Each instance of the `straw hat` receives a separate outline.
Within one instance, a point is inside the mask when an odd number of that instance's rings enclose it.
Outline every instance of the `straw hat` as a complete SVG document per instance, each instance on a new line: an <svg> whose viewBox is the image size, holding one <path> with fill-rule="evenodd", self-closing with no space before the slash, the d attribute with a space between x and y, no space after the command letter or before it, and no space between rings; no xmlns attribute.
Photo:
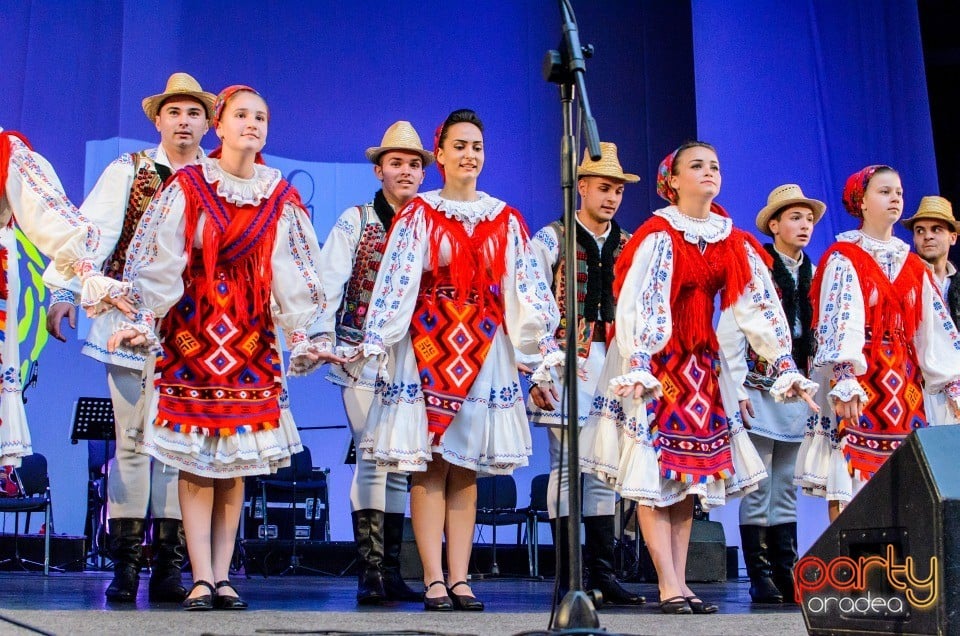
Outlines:
<svg viewBox="0 0 960 636"><path fill-rule="evenodd" d="M815 223L819 221L826 209L826 205L821 201L805 197L800 187L795 184L784 184L772 190L768 196L767 205L760 210L756 218L756 227L762 233L772 236L768 226L770 219L779 211L787 207L795 205L805 205L813 211Z"/></svg>
<svg viewBox="0 0 960 636"><path fill-rule="evenodd" d="M924 196L921 200L918 210L911 218L901 221L901 224L912 231L914 222L920 220L935 220L943 222L951 228L954 233L960 231L960 223L958 223L954 216L951 203L945 198L938 196Z"/></svg>
<svg viewBox="0 0 960 636"><path fill-rule="evenodd" d="M600 141L601 157L599 161L593 161L589 156L589 150L585 149L582 162L577 170L577 177L594 176L605 177L629 183L637 183L641 178L637 175L623 172L617 153L617 146L613 143Z"/></svg>
<svg viewBox="0 0 960 636"><path fill-rule="evenodd" d="M191 75L181 72L173 73L168 79L163 93L144 98L141 102L144 112L150 121L154 122L156 117L163 102L173 97L184 96L196 99L204 106L208 121L212 116L216 99L214 94L203 91L200 85Z"/></svg>
<svg viewBox="0 0 960 636"><path fill-rule="evenodd" d="M384 134L380 145L368 148L365 152L367 159L376 164L383 153L391 151L407 151L419 154L423 160L424 167L431 165L435 159L434 155L423 148L420 137L410 122L401 120L396 122L389 127Z"/></svg>

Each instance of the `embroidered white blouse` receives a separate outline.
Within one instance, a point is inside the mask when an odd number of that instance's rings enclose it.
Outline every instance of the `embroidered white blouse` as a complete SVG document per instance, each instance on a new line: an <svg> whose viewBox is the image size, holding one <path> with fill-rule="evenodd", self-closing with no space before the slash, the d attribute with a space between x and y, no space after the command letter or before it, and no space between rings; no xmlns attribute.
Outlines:
<svg viewBox="0 0 960 636"><path fill-rule="evenodd" d="M635 253L621 291L616 314L616 339L621 356L629 357L629 372L611 379L611 387L643 384L647 398L661 395L660 383L650 372L651 357L665 347L672 335L673 322L671 314L670 298L674 268L674 250L669 234L656 231L645 238ZM769 272L763 261L750 244L746 244L746 252L753 276L745 291L721 316L721 321L731 320L760 355L769 360L782 372L769 392L779 401L786 401L785 393L795 382L810 393L816 392L818 385L806 379L796 368L791 355L792 343L789 327ZM686 216L674 205L653 212L662 217L690 243L702 246L719 242L729 237L733 226L730 219L712 212L707 219L701 220Z"/></svg>
<svg viewBox="0 0 960 636"><path fill-rule="evenodd" d="M186 241L192 241L195 247L200 247L205 215L200 220L194 237L185 237L185 195L178 181L174 181L167 186L145 212L130 247L124 277L131 285L131 294L140 309L137 325L121 324L120 328L133 327L149 336L153 335L153 326L180 300L184 291L182 275L187 263ZM309 360L305 355L311 344L306 337L306 330L325 308L326 303L315 260L319 252L318 241L306 211L288 203L279 218L271 263L273 272L272 288L274 321L283 330L290 348L290 375L300 375L313 370L319 364ZM281 180L280 171L261 165L255 165L255 175L249 179L240 179L222 170L218 161L206 158L199 162L206 182L217 185L217 195L237 205L257 205L270 196ZM92 278L84 282L84 296L88 297L88 284ZM154 339L150 346L157 347Z"/></svg>
<svg viewBox="0 0 960 636"><path fill-rule="evenodd" d="M422 273L429 268L430 261L428 228L423 205L414 198L415 212L395 220L379 271L366 321L363 348L366 356L385 354L385 348L396 344L408 332L416 304ZM525 354L544 353L546 366L554 366L562 361L562 354L558 349L553 335L559 320L559 313L542 269L536 263L523 230L515 219L510 218L505 257L507 266L501 289L504 307L504 327L514 347ZM480 192L477 200L469 202L447 200L441 197L438 190L419 194L421 199L448 217L462 223L470 235L479 223L504 213L506 203ZM439 264L446 265L450 262L449 248L440 247Z"/></svg>
<svg viewBox="0 0 960 636"><path fill-rule="evenodd" d="M866 373L867 362L863 354L865 339L865 305L877 303L877 298L864 299L856 270L850 260L835 252L823 266L822 287L820 291L820 314L815 317L818 325L816 335L818 348L814 361L814 366L831 372L838 381L828 395L849 402L856 394L865 402L868 396L855 377ZM938 291L926 276L922 285L922 316L914 338L918 365L923 373L926 393L935 394L946 391L948 397L960 407L960 336ZM896 236L885 242L872 238L856 229L837 235L837 241L854 243L866 251L878 264L890 280L894 280L905 263L910 247Z"/></svg>

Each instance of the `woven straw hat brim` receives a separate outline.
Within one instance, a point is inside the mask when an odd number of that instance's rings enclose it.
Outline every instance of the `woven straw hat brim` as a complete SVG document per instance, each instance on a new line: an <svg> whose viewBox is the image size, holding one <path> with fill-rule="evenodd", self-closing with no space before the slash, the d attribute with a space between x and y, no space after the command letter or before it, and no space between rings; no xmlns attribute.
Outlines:
<svg viewBox="0 0 960 636"><path fill-rule="evenodd" d="M578 168L577 178L588 176L593 176L604 177L621 181L628 183L636 183L640 181L640 177L637 175L629 173L610 171L605 171L593 169L586 169Z"/></svg>
<svg viewBox="0 0 960 636"><path fill-rule="evenodd" d="M204 106L208 120L212 119L214 109L217 97L213 94L202 90L198 82L190 75L182 72L171 75L167 82L163 93L147 97L142 100L142 107L145 114L150 121L154 121L163 102L169 99L179 97L186 97L196 99Z"/></svg>
<svg viewBox="0 0 960 636"><path fill-rule="evenodd" d="M821 201L804 197L796 197L781 200L768 205L761 209L756 218L756 226L759 231L769 236L773 236L768 226L770 219L779 211L794 205L803 205L812 209L814 216L814 224L820 221L826 209L826 205Z"/></svg>

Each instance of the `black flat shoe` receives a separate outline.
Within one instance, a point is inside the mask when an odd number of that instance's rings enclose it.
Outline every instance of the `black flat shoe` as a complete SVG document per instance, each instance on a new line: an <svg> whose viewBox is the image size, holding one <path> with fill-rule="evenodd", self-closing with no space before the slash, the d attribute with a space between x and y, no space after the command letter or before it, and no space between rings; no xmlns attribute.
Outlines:
<svg viewBox="0 0 960 636"><path fill-rule="evenodd" d="M203 580L199 580L194 582L192 587L190 593L197 588L202 586L208 588L210 594L193 597L189 596L183 600L181 604L184 609L188 611L204 611L213 609L214 604L215 588L208 582Z"/></svg>
<svg viewBox="0 0 960 636"><path fill-rule="evenodd" d="M425 611L452 611L454 608L453 603L450 597L446 595L438 597L432 598L426 596L426 592L431 588L437 585L444 586L444 581L438 580L432 582L424 588L424 594L423 601Z"/></svg>
<svg viewBox="0 0 960 636"><path fill-rule="evenodd" d="M695 596L684 597L689 606L693 614L710 614L718 612L718 605L711 603L707 603Z"/></svg>
<svg viewBox="0 0 960 636"><path fill-rule="evenodd" d="M238 596L222 595L218 593L214 599L213 606L215 609L228 610L244 610L250 607L248 603ZM224 580L216 583L216 589L229 588L236 592L238 592L228 580Z"/></svg>
<svg viewBox="0 0 960 636"><path fill-rule="evenodd" d="M458 595L453 590L459 586L464 585L468 585L466 581L460 581L455 583L447 589L454 609L464 611L484 611L485 607L484 603L473 596L467 595Z"/></svg>
<svg viewBox="0 0 960 636"><path fill-rule="evenodd" d="M664 600L660 602L659 607L662 613L667 614L692 614L693 611L686 598L682 595L678 595Z"/></svg>

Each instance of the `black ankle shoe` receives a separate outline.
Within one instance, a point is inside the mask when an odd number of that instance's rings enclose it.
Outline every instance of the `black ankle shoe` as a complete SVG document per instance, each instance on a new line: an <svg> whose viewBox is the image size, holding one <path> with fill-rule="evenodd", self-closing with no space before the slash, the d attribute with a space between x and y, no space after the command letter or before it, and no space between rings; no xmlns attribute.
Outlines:
<svg viewBox="0 0 960 636"><path fill-rule="evenodd" d="M691 609L693 614L709 614L716 613L719 609L716 604L704 602L695 595L685 597L685 598Z"/></svg>
<svg viewBox="0 0 960 636"><path fill-rule="evenodd" d="M190 592L201 586L208 588L210 594L203 595L195 597L188 597L183 600L181 604L184 609L190 611L203 611L213 609L216 590L209 582L203 580L199 580L194 582Z"/></svg>
<svg viewBox="0 0 960 636"><path fill-rule="evenodd" d="M230 610L244 610L249 607L248 603L238 596L222 595L218 593L214 599L213 606L215 609ZM238 592L228 580L223 580L216 583L216 589L231 588L234 592Z"/></svg>
<svg viewBox="0 0 960 636"><path fill-rule="evenodd" d="M432 582L425 587L423 601L425 611L452 611L454 607L451 599L448 595L432 598L426 596L426 592L431 588L437 585L444 586L444 581L438 580Z"/></svg>
<svg viewBox="0 0 960 636"><path fill-rule="evenodd" d="M484 611L485 607L484 603L473 596L467 595L458 595L453 590L459 586L464 585L468 585L466 581L458 581L448 588L448 593L454 609L464 611Z"/></svg>

